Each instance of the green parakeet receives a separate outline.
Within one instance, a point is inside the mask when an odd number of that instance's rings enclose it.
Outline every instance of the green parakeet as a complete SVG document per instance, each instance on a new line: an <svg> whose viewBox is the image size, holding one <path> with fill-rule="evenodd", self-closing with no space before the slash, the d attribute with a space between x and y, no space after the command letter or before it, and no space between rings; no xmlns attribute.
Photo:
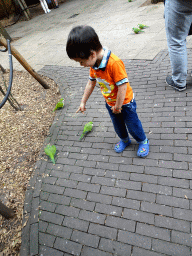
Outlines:
<svg viewBox="0 0 192 256"><path fill-rule="evenodd" d="M138 24L138 27L141 29L143 29L149 26L142 24Z"/></svg>
<svg viewBox="0 0 192 256"><path fill-rule="evenodd" d="M56 109L60 109L64 107L64 100L62 97L60 100L56 105L55 109L52 111L58 110Z"/></svg>
<svg viewBox="0 0 192 256"><path fill-rule="evenodd" d="M87 133L91 131L93 126L93 122L87 122L89 123L85 124L83 132L79 140L81 140Z"/></svg>
<svg viewBox="0 0 192 256"><path fill-rule="evenodd" d="M52 145L52 147L49 143L46 147L45 149L44 147L44 150L46 154L47 155L48 155L53 163L54 165L55 163L55 161L54 156L56 152L56 148L55 145Z"/></svg>
<svg viewBox="0 0 192 256"><path fill-rule="evenodd" d="M134 28L133 26L132 30L133 30L135 34L138 34L140 32L144 32L140 29L138 28Z"/></svg>

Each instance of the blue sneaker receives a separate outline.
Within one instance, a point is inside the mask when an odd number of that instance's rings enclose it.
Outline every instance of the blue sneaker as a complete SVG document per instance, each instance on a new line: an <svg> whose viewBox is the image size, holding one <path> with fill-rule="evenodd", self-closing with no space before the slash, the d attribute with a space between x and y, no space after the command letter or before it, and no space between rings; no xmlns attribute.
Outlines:
<svg viewBox="0 0 192 256"><path fill-rule="evenodd" d="M149 153L149 140L147 139L145 143L140 143L138 148L137 155L139 157L146 157Z"/></svg>
<svg viewBox="0 0 192 256"><path fill-rule="evenodd" d="M128 145L129 147L129 145L131 142L130 138L127 143L126 141L126 143L122 141L122 140L115 145L114 150L118 153L123 152L121 151L125 151L124 150Z"/></svg>

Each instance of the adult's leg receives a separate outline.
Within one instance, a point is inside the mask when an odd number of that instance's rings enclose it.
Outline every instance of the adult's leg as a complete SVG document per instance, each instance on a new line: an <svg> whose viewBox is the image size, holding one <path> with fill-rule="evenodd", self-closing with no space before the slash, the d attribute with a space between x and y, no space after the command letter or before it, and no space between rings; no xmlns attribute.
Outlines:
<svg viewBox="0 0 192 256"><path fill-rule="evenodd" d="M172 79L175 84L180 87L186 87L187 67L187 57L186 40L192 21L192 5L190 0L166 0L165 5L165 25L167 40L168 49L172 68Z"/></svg>

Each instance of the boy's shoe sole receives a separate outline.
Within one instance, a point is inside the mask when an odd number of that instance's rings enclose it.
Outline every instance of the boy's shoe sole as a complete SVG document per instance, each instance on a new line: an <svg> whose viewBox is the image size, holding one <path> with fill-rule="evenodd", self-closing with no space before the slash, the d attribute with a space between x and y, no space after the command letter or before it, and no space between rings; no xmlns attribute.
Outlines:
<svg viewBox="0 0 192 256"><path fill-rule="evenodd" d="M166 81L167 85L171 86L173 88L178 91L182 91L186 90L186 86L182 87L177 86L172 79L172 77L171 76L167 76L166 79Z"/></svg>

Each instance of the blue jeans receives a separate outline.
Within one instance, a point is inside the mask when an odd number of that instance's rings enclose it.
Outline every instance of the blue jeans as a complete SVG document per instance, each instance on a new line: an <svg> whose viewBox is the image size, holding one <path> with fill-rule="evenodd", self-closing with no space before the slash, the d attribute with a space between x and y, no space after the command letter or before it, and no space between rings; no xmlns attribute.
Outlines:
<svg viewBox="0 0 192 256"><path fill-rule="evenodd" d="M129 132L135 140L139 143L143 142L146 138L141 122L138 117L137 113L136 112L136 102L134 98L129 104L125 105L122 106L122 110L120 114L114 114L112 111L110 106L106 103L106 107L113 123L114 128L117 134L120 138L120 139L124 141L128 139L129 137L127 130L127 128Z"/></svg>
<svg viewBox="0 0 192 256"><path fill-rule="evenodd" d="M165 26L166 32L167 42L169 53L172 69L172 78L175 84L181 87L186 87L187 69L187 57L186 40L192 21L192 0L166 0L165 5Z"/></svg>

